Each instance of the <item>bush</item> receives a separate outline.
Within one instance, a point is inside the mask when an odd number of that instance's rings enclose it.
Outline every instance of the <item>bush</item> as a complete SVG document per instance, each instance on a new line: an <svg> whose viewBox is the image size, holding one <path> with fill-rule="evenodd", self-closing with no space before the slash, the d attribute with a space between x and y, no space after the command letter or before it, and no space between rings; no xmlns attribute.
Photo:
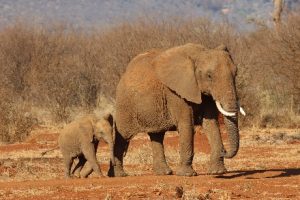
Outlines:
<svg viewBox="0 0 300 200"><path fill-rule="evenodd" d="M275 31L271 28L264 26L249 35L244 36L245 44L249 48L244 48L243 54L248 55L244 63L241 67L243 71L241 75L244 82L242 84L240 88L242 95L243 102L250 113L251 117L247 124L266 126L266 122L270 126L282 126L297 127L299 123L299 118L300 108L299 104L300 100L300 49L300 15L290 15L286 22L282 24L278 32Z"/></svg>
<svg viewBox="0 0 300 200"><path fill-rule="evenodd" d="M9 92L0 91L0 92L2 100L0 103L0 141L7 142L12 142L21 141L25 139L30 133L34 127L38 124L37 119L35 119L28 111L27 113L28 108L24 107L21 103L13 102L13 97L9 96Z"/></svg>
<svg viewBox="0 0 300 200"><path fill-rule="evenodd" d="M91 30L84 32L65 25L54 25L46 27L36 26L24 23L16 23L0 31L0 89L5 89L11 93L10 97L17 100L5 102L29 102L37 107L51 110L55 122L68 122L72 117L72 112L78 108L82 108L88 112L104 106L100 99L114 99L116 86L127 65L132 58L143 51L155 48L160 48L164 49L190 42L199 43L209 48L213 48L223 43L228 47L239 70L237 80L237 87L241 103L248 113L248 117L240 119L243 125L254 126L295 126L299 123L300 96L299 92L300 46L300 39L299 26L300 16L295 14L290 16L276 34L272 28L263 26L254 31L245 33L238 33L229 23L218 23L205 19L201 19L185 21L176 19L160 22L148 20L125 23L107 30ZM5 120L10 120L9 114L20 107L2 103Z"/></svg>

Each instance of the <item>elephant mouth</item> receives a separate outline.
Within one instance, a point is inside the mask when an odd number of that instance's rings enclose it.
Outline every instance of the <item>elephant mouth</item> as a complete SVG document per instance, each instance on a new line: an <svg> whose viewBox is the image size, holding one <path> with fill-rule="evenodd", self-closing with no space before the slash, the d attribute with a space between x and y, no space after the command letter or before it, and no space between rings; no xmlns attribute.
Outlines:
<svg viewBox="0 0 300 200"><path fill-rule="evenodd" d="M215 101L217 108L219 111L220 112L225 116L232 117L236 116L237 114L238 113L234 112L227 111L224 109L219 101ZM246 114L244 110L239 104L238 102L239 111L241 114L245 116Z"/></svg>
<svg viewBox="0 0 300 200"><path fill-rule="evenodd" d="M231 111L227 111L227 110L223 108L222 104L218 101L214 99L212 95L207 91L204 91L200 94L207 96L209 96L213 98L216 104L218 111L224 115L225 116L229 117L233 117L237 115L237 112ZM241 107L239 102L237 103L238 109L238 111L244 116L246 116L246 114L245 110Z"/></svg>

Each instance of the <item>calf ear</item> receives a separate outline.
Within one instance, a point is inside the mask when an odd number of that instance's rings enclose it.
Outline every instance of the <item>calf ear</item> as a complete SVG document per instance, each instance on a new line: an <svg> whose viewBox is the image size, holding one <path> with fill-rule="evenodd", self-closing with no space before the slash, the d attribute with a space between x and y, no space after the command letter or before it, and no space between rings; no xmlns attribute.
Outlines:
<svg viewBox="0 0 300 200"><path fill-rule="evenodd" d="M93 123L91 122L87 122L89 123L80 124L79 128L81 133L81 136L87 138L84 140L88 140L91 144L94 140L94 136L95 132ZM83 137L82 139L84 139Z"/></svg>
<svg viewBox="0 0 300 200"><path fill-rule="evenodd" d="M104 115L103 118L104 119L108 121L113 128L113 117L111 113L108 113Z"/></svg>

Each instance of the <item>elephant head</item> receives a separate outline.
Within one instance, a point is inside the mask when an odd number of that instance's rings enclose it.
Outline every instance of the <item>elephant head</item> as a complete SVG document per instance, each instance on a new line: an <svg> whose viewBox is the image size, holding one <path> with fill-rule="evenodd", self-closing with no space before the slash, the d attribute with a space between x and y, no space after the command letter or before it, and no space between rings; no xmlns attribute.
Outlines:
<svg viewBox="0 0 300 200"><path fill-rule="evenodd" d="M201 95L207 95L212 96L218 109L225 117L224 121L228 132L230 145L230 150L225 153L224 157L231 158L235 156L239 148L239 140L238 121L237 116L239 109L235 83L235 78L237 73L237 69L233 62L229 53L226 47L222 45L214 49L207 49L200 45L190 43L185 45L169 49L162 53L154 59L153 64L156 74L160 81L169 88L180 96L188 101L198 104L202 102Z"/></svg>
<svg viewBox="0 0 300 200"><path fill-rule="evenodd" d="M110 150L110 158L113 166L114 164L115 166L114 151L115 132L115 123L111 114L107 114L103 116L103 118L97 120L94 125L94 135L99 141L101 137L106 143L108 143Z"/></svg>

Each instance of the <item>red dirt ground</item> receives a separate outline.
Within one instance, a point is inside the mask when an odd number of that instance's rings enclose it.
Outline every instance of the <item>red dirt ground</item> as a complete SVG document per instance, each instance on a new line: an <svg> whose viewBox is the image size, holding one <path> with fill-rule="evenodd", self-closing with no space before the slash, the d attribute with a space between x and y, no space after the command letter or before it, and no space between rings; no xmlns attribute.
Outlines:
<svg viewBox="0 0 300 200"><path fill-rule="evenodd" d="M35 132L23 143L4 145L0 145L0 199L300 199L300 130L275 130L241 130L241 145L239 153L235 158L225 161L229 172L221 176L206 175L207 165L209 158L209 147L205 135L198 132L195 136L195 157L193 166L199 175L195 177L179 177L174 175L166 176L157 176L152 173L152 159L150 143L146 134L140 134L133 139L124 162L124 167L130 176L122 178L99 178L92 176L86 179L73 178L67 180L63 178L63 167L61 155L58 150L41 157L41 152L55 146L58 134L43 130ZM178 135L175 131L167 134L165 140L166 155L171 168L175 171L178 160ZM101 143L97 156L104 175L108 169L108 147Z"/></svg>

